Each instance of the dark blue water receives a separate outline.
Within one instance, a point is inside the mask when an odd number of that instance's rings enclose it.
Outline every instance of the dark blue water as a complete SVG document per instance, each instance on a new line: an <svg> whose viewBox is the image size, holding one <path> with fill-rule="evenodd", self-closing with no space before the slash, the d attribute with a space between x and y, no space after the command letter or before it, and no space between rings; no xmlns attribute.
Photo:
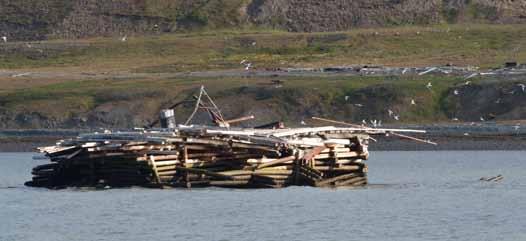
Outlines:
<svg viewBox="0 0 526 241"><path fill-rule="evenodd" d="M119 189L104 191L84 191L72 189L53 191L23 187L23 182L29 180L31 167L42 162L31 160L31 154L0 153L0 241L36 240L40 241L103 240L324 240L526 240L526 152L458 152L373 152L369 165L369 181L374 184L367 188L359 189L321 189L306 187L295 187L283 189L254 190L206 189L183 190ZM478 179L483 176L493 176L501 174L505 177L501 182L482 182Z"/></svg>

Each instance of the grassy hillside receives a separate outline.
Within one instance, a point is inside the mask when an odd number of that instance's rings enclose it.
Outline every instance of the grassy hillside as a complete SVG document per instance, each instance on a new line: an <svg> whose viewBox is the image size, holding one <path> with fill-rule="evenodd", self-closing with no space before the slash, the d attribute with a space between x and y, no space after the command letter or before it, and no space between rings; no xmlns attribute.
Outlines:
<svg viewBox="0 0 526 241"><path fill-rule="evenodd" d="M365 64L374 64L404 66L419 66L452 64L464 66L471 65L487 68L500 66L505 61L526 59L526 25L441 25L429 27L407 27L357 30L348 32L324 33L292 33L272 31L254 31L244 32L236 31L204 32L143 37L129 37L125 43L118 38L103 38L68 41L57 40L29 44L17 43L0 45L0 68L12 69L42 67L81 67L86 70L113 69L122 69L148 73L227 69L240 67L239 62L244 59L251 61L259 68L269 68L300 66L308 67L334 65Z"/></svg>
<svg viewBox="0 0 526 241"><path fill-rule="evenodd" d="M526 95L504 95L516 89L517 83L526 83L524 79L501 80L474 78L471 86L463 87L464 77L436 75L394 77L346 76L297 77L278 77L286 83L280 89L270 83L275 77L215 77L205 78L173 75L193 71L243 69L240 60L247 59L257 68L314 67L359 64L374 64L400 66L416 66L454 64L462 66L472 65L487 68L501 66L504 61L513 60L526 63L526 25L451 25L445 26L370 29L331 33L290 33L275 31L228 31L162 35L150 37L131 37L124 42L117 38L100 38L71 41L58 40L28 43L9 43L0 45L0 68L7 72L28 74L18 77L8 74L0 75L0 128L19 128L124 127L142 126L152 120L160 109L191 95L201 85L205 85L217 100L229 118L252 114L257 116L256 124L277 120L283 120L294 125L311 116L323 116L358 122L376 119L386 122L423 122L450 121L454 116L467 121L478 120L480 116L495 116L496 120L526 118L526 110L521 109ZM456 98L451 91L458 88L469 94L470 98ZM506 103L506 109L493 105L497 97ZM401 117L397 121L388 115L389 108ZM188 113L188 109L177 112L181 122ZM430 82L434 85L431 91L425 87ZM483 95L491 92L493 100ZM417 104L411 106L411 100L415 100Z"/></svg>

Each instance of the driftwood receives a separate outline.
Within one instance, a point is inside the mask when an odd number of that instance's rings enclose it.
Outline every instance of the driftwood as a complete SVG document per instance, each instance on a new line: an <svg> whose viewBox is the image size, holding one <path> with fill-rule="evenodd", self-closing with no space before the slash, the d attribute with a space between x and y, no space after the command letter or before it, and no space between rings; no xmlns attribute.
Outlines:
<svg viewBox="0 0 526 241"><path fill-rule="evenodd" d="M367 145L370 135L392 133L398 130L387 129L324 127L288 129L241 129L181 126L177 128L145 131L85 134L73 139L60 141L56 146L38 148L50 159L50 163L35 167L32 171L33 179L26 185L39 187L56 188L72 186L105 187L141 186L146 187L203 187L212 186L249 188L282 187L294 185L305 185L325 187L331 187L365 185L367 181L367 167L365 163L369 155ZM219 120L227 123L224 119Z"/></svg>

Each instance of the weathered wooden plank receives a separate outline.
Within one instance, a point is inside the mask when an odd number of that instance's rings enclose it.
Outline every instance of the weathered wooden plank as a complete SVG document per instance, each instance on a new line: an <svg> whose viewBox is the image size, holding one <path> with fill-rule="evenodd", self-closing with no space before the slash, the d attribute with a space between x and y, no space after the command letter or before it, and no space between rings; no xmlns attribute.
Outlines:
<svg viewBox="0 0 526 241"><path fill-rule="evenodd" d="M356 173L352 173L348 174L341 175L334 177L325 179L315 182L315 186L319 187L328 185L332 184L337 181L345 180L356 177L360 177L360 175Z"/></svg>
<svg viewBox="0 0 526 241"><path fill-rule="evenodd" d="M257 169L260 169L273 166L292 161L296 159L296 157L294 156L290 156L282 158L273 161L261 164L257 166Z"/></svg>
<svg viewBox="0 0 526 241"><path fill-rule="evenodd" d="M213 177L221 178L223 179L230 180L234 179L231 176L225 175L210 171L202 169L192 168L181 167L177 167L176 170L181 171L185 171L190 173L194 173L203 174Z"/></svg>

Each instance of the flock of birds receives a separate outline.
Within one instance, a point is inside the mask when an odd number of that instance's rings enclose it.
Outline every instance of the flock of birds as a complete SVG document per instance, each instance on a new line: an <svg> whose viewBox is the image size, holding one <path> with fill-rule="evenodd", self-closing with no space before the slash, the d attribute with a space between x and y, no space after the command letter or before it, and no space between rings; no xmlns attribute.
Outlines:
<svg viewBox="0 0 526 241"><path fill-rule="evenodd" d="M380 127L382 122L381 120L369 120L369 124L366 119L362 120L362 125L370 125L374 127ZM397 121L401 120L400 119L400 114L396 113L391 109L387 109L387 113L389 117ZM465 77L466 82L463 83L463 86L468 86L472 84L472 82L468 80L474 77L480 75L480 73L474 73ZM520 83L515 85L523 92L521 93L526 93L526 85L524 84ZM429 91L432 91L433 86L432 82L428 82L425 86ZM419 75L427 74L432 71L436 70L436 68L430 68L430 69L420 73ZM459 89L454 89L452 93L456 96L462 95ZM410 106L416 106L417 104L416 100L413 97L410 101ZM512 127L517 131L521 128L519 123ZM502 99L499 98L494 102L498 104L502 103ZM353 104L353 105L360 108L364 106L363 104ZM350 96L345 96L344 98L346 102L350 100ZM482 116L478 119L483 122L487 120ZM515 94L517 90L513 90L507 93L510 94ZM455 116L451 121L460 121ZM473 121L470 125L476 125ZM465 136L469 135L469 133L464 133Z"/></svg>

